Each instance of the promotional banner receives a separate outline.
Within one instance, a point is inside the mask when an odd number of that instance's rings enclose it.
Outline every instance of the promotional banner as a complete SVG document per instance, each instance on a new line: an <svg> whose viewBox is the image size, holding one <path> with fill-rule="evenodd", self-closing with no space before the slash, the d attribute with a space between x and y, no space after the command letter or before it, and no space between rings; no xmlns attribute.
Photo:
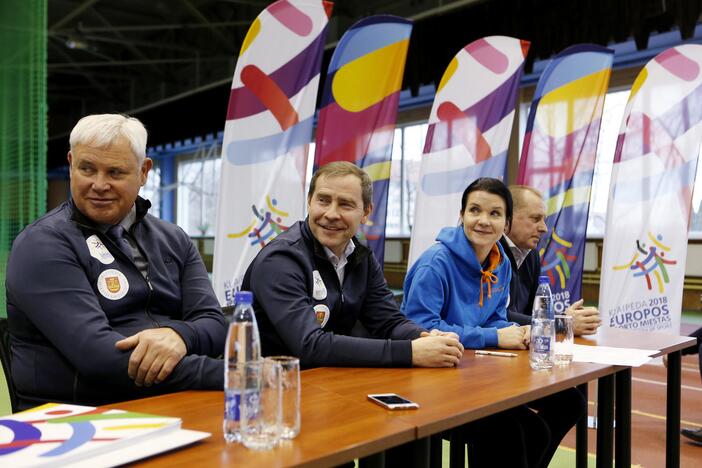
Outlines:
<svg viewBox="0 0 702 468"><path fill-rule="evenodd" d="M373 179L373 211L367 224L361 226L360 233L374 253L379 263L383 266L384 254L385 226L393 140L402 79L412 25L411 21L389 15L379 15L363 19L352 26L344 35L335 50L330 63L322 99L316 138L314 169L333 161L350 161L363 168Z"/></svg>
<svg viewBox="0 0 702 468"><path fill-rule="evenodd" d="M249 264L260 249L295 222L302 219L305 200L304 193L307 146L311 140L316 99L327 25L333 4L316 0L279 0L269 6L254 20L243 42L233 78L223 140L221 176L214 255L213 275L214 289L222 305L232 305L234 291L238 289Z"/></svg>
<svg viewBox="0 0 702 468"><path fill-rule="evenodd" d="M600 286L600 308L603 326L641 330L679 333L691 203L702 133L702 45L682 45L666 50L652 59L640 73L633 84L616 147L608 205Z"/></svg>
<svg viewBox="0 0 702 468"><path fill-rule="evenodd" d="M535 188L541 192L546 203L548 234L542 238L539 247L542 263L542 274L549 277L555 313L562 313L573 302L580 298L587 222L593 174L597 155L596 151L602 114L610 77L614 51L600 46L582 44L566 48L550 62L540 77L529 113L520 162L517 183Z"/></svg>
<svg viewBox="0 0 702 468"><path fill-rule="evenodd" d="M478 177L494 177L502 179L505 173L508 147L515 109L517 92L529 43L518 39L501 36L490 36L472 42L458 52L448 66L438 87L430 115L417 188L408 267L432 244L441 228L458 225L461 196L466 187Z"/></svg>

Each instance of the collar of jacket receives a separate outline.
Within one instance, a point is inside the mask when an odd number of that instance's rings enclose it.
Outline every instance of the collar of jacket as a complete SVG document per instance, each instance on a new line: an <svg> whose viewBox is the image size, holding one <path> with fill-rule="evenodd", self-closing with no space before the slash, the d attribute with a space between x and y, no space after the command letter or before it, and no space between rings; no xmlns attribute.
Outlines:
<svg viewBox="0 0 702 468"><path fill-rule="evenodd" d="M305 242L312 245L315 256L329 262L329 260L323 246L321 244L313 235L309 226L309 219L308 217L303 221L301 223L301 231ZM371 250L359 242L355 235L351 240L355 245L356 247L352 254L348 257L347 261L349 265L355 266L362 262L366 257L371 254Z"/></svg>
<svg viewBox="0 0 702 468"><path fill-rule="evenodd" d="M517 268L516 260L513 255L511 251L510 247L505 235L503 234L499 241L502 245L505 255L509 261L514 275L516 274Z"/></svg>
<svg viewBox="0 0 702 468"><path fill-rule="evenodd" d="M99 224L95 222L80 211L75 204L71 197L68 202L71 212L71 217L70 219L79 225L85 227L95 230L99 230ZM138 195L135 201L136 209L136 215L133 226L142 220L146 215L151 205L150 201L146 200L139 196Z"/></svg>

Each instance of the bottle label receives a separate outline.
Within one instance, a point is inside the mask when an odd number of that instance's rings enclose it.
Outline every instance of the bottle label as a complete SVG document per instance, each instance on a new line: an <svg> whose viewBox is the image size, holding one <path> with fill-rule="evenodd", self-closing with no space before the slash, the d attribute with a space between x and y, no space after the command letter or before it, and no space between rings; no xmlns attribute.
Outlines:
<svg viewBox="0 0 702 468"><path fill-rule="evenodd" d="M533 345L534 347L534 351L538 353L549 353L550 351L551 337L545 336L535 336Z"/></svg>
<svg viewBox="0 0 702 468"><path fill-rule="evenodd" d="M229 391L225 393L225 413L224 417L228 420L239 421L240 419L240 395L241 394Z"/></svg>
<svg viewBox="0 0 702 468"><path fill-rule="evenodd" d="M244 405L246 406L245 410L247 415L247 420L253 420L258 419L260 411L260 393L256 390L246 390L244 396Z"/></svg>

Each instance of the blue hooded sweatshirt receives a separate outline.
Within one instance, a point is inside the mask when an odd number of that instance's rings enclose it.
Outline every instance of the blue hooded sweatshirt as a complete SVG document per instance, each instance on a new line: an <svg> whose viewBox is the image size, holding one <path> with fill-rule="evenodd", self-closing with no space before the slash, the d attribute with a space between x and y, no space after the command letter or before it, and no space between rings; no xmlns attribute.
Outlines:
<svg viewBox="0 0 702 468"><path fill-rule="evenodd" d="M497 329L513 325L506 319L506 308L509 302L509 288L511 276L511 265L498 241L488 256L486 271L483 270L461 226L443 228L437 238L438 242L423 253L410 269L405 279L402 311L412 320L427 329L438 329L457 333L464 347L474 349L498 346Z"/></svg>

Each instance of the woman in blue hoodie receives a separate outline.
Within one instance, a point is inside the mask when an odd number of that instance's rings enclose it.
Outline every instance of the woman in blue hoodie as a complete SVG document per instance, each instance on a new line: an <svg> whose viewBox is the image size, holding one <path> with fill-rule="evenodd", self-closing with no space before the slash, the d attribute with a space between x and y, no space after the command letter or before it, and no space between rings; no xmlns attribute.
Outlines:
<svg viewBox="0 0 702 468"><path fill-rule="evenodd" d="M469 185L463 193L460 212L461 222L460 226L443 228L437 238L438 242L422 254L409 270L404 283L404 295L402 310L408 317L427 329L439 329L445 331L455 332L466 349L498 348L517 349L526 349L530 337L528 326L521 327L507 321L506 313L511 275L511 267L499 241L512 217L512 198L507 188L499 179L481 178Z"/></svg>
<svg viewBox="0 0 702 468"><path fill-rule="evenodd" d="M437 238L438 242L423 253L410 269L405 280L402 310L408 317L425 328L455 332L466 349L471 348L497 347L511 349L526 349L530 336L528 326L520 327L506 320L506 308L508 304L511 268L499 241L512 218L512 198L506 186L499 179L481 178L468 185L462 196L459 227L443 227ZM451 434L452 443L469 443L469 464L471 468L488 466L537 467L549 465L544 455L550 442L550 432L545 422L534 412L523 405L460 427ZM504 450L506 443L511 449Z"/></svg>

